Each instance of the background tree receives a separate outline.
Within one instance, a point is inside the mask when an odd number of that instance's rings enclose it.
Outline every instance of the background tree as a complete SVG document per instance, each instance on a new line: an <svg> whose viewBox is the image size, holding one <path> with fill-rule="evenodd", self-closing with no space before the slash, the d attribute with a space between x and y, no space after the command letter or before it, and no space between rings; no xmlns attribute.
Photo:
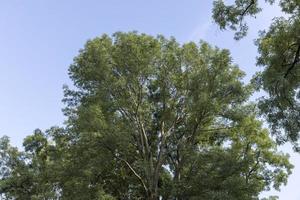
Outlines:
<svg viewBox="0 0 300 200"><path fill-rule="evenodd" d="M275 18L267 31L262 31L256 43L260 54L257 61L257 65L263 66L264 70L256 76L254 80L257 84L267 92L269 96L261 99L259 106L263 115L266 117L271 127L272 133L276 135L279 143L290 141L294 144L296 151L298 148L298 143L300 127L300 111L299 102L300 94L299 92L300 74L299 70L300 60L300 4L299 0L282 0L278 2L285 16ZM213 18L222 30L228 28L237 31L234 38L239 39L246 35L248 27L245 21L245 16L254 16L262 10L259 6L259 1L255 0L236 0L234 5L225 5L222 0L214 1ZM275 0L265 0L271 4L276 2ZM281 130L285 130L285 135Z"/></svg>
<svg viewBox="0 0 300 200"><path fill-rule="evenodd" d="M45 146L47 146L47 140L39 130L36 130L34 134L28 137L24 142L25 152L20 152L15 148L10 146L8 138L6 137L1 138L0 145L1 159L1 173L0 192L3 196L4 199L23 199L27 200L36 199L54 199L55 195L55 188L48 179L51 174L46 166L47 162L47 151L45 151Z"/></svg>

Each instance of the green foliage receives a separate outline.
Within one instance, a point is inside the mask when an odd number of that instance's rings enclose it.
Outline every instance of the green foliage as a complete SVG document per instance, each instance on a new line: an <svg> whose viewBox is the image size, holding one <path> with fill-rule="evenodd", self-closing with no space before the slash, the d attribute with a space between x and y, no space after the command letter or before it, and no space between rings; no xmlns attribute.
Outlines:
<svg viewBox="0 0 300 200"><path fill-rule="evenodd" d="M190 147L202 140L200 128L209 127L217 116L231 105L238 104L244 101L250 94L248 90L240 81L244 74L235 66L231 64L231 59L227 50L215 49L203 42L199 45L190 43L180 46L173 38L169 40L161 36L155 38L147 35L116 33L112 39L105 35L89 42L76 58L74 63L70 68L70 75L79 91L67 91L66 94L72 94L71 97L67 96L67 105L80 105L72 111L74 122L70 123L70 127L81 132L87 131L86 127L77 127L83 120L93 122L93 118L88 120L81 110L86 110L89 106L94 105L102 111L104 124L107 124L108 129L94 129L93 131L102 133L122 139L109 147L110 151L127 165L129 165L132 172L142 184L147 198L152 198L152 195L157 196L159 179L165 165L172 165L167 162L168 154L185 151L184 146ZM172 170L176 171L179 166L169 166ZM73 94L81 97L75 99ZM131 157L136 157L130 163Z"/></svg>
<svg viewBox="0 0 300 200"><path fill-rule="evenodd" d="M264 71L256 77L264 90L268 92L269 96L270 97L261 99L260 106L261 110L266 116L268 121L271 125L272 131L277 135L280 142L291 141L297 146L297 140L299 139L300 123L300 107L299 103L300 95L299 91L300 81L300 73L299 69L300 65L300 41L299 37L300 27L300 18L295 18L293 17L287 20L282 18L275 19L268 32L263 32L257 42L259 48L260 56L258 59L258 65L266 66L265 67ZM283 136L281 129L284 129L286 134Z"/></svg>
<svg viewBox="0 0 300 200"><path fill-rule="evenodd" d="M258 47L259 54L257 64L263 66L264 70L256 75L253 81L257 84L257 88L261 88L268 93L268 96L261 99L259 105L262 114L265 116L271 127L272 133L277 136L278 143L290 141L294 144L295 150L298 150L298 143L300 127L300 110L299 103L300 95L299 91L300 75L299 69L300 63L300 40L299 36L300 28L300 0L282 0L278 3L287 17L276 17L267 31L262 31L256 43ZM244 16L253 16L261 10L258 5L258 1L246 0L248 1L235 1L235 5L227 6L221 1L216 1L214 9L214 19L221 29L229 28L235 30L240 29L236 34L237 38L242 38L239 36L245 36L247 30L247 26L244 20ZM276 1L266 1L272 4Z"/></svg>
<svg viewBox="0 0 300 200"><path fill-rule="evenodd" d="M275 143L256 118L257 112L254 105L245 103L253 90L253 86L243 84L241 80L245 74L232 62L229 51L212 47L204 42L179 45L174 38L167 39L162 36L154 37L134 32L126 33L118 32L111 37L104 35L89 41L74 60L69 70L69 74L75 85L74 91L65 86L65 113L68 118L65 129L54 127L44 133L38 130L24 140L24 153L8 145L8 138L1 139L1 166L2 172L0 185L2 194L8 199L91 199L159 199L216 199L257 200L260 192L271 187L278 189L281 184L285 184L292 168L288 160L288 156L277 151Z"/></svg>
<svg viewBox="0 0 300 200"><path fill-rule="evenodd" d="M247 16L255 17L255 15L262 11L258 4L258 0L235 0L235 1L234 5L225 5L224 1L222 0L215 0L214 3L213 14L213 18L215 21L220 27L223 30L228 28L234 31L236 31L235 35L235 39L239 40L245 36L246 36L248 30L248 26L245 20ZM265 0L265 2L272 4L276 1L274 0Z"/></svg>
<svg viewBox="0 0 300 200"><path fill-rule="evenodd" d="M54 188L48 180L49 172L46 167L46 160L47 158L45 150L45 145L44 141L47 141L38 129L34 134L35 135L30 136L25 140L24 145L26 152L19 152L17 149L10 146L8 138L5 137L1 138L1 170L0 194L4 194L5 199L29 199L27 200L36 199L50 199L54 198L55 194Z"/></svg>

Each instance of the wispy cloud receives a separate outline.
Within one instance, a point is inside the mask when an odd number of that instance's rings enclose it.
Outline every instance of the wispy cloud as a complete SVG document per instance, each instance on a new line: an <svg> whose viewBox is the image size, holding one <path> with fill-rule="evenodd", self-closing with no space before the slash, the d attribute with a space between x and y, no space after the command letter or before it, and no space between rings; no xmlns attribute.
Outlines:
<svg viewBox="0 0 300 200"><path fill-rule="evenodd" d="M205 40L207 37L209 33L211 28L213 25L211 21L207 21L203 23L202 23L195 27L193 31L191 33L188 38L189 41L194 41Z"/></svg>

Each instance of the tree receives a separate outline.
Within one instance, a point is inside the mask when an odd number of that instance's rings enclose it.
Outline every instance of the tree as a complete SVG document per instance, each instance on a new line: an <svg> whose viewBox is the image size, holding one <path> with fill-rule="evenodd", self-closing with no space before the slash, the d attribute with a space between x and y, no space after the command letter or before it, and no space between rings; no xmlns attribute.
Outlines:
<svg viewBox="0 0 300 200"><path fill-rule="evenodd" d="M198 45L191 43L179 45L173 37L169 40L160 35L156 38L143 34L133 33L115 33L112 39L106 35L87 42L85 47L75 59L69 71L70 76L78 90L70 90L66 88L66 101L68 105L66 113L69 118L70 129L80 135L86 132L100 132L104 138L108 137L110 142L103 142L102 145L110 151L112 156L126 167L139 183L133 187L141 188L139 195L149 199L157 199L160 194L160 182L162 177L176 185L181 183L185 168L191 164L192 155L196 156L202 152L198 149L207 145L206 143L213 133L217 134L221 130L228 132L238 122L233 116L233 108L243 104L251 93L251 86L244 85L240 81L244 74L232 63L228 51L214 48L203 42ZM176 187L174 197L179 198ZM213 141L221 139L217 136Z"/></svg>
<svg viewBox="0 0 300 200"><path fill-rule="evenodd" d="M12 154L6 138L0 150L4 160L21 160L21 165L12 165L8 162L0 163L10 172L1 178L0 192L9 198L28 199L35 197L39 199L145 199L149 200L164 199L214 199L257 200L260 192L273 187L278 190L281 184L285 184L292 168L288 160L288 156L277 151L277 146L257 118L255 106L246 102L253 90L252 85L244 85L241 80L244 74L237 66L232 63L229 51L212 47L204 42L179 45L174 38L167 39L162 36L154 37L134 32L126 33L117 32L111 37L104 35L88 41L70 67L69 74L74 83L74 89L65 88L65 113L68 118L65 128L51 128L45 132L37 131L31 136L27 137L24 142L25 151ZM16 190L19 181L25 178L29 180L26 185L30 192L24 194L22 190ZM25 169L25 173L19 174L20 169ZM18 155L26 155L26 159Z"/></svg>
<svg viewBox="0 0 300 200"><path fill-rule="evenodd" d="M243 76L238 69L230 64L230 59L227 51L212 50L206 43L198 47L192 43L180 48L178 43L173 38L169 41L161 36L157 39L146 35L116 33L113 40L107 36L95 39L87 43L85 48L76 59L70 70L70 74L76 86L80 89L76 95L81 95L80 101L70 104L80 104L78 115L79 119L77 123L81 124L80 116L82 111L84 116L82 120L86 120L86 107L96 107L106 122L109 133L126 135L127 141L126 146L127 150L111 149L111 153L118 159L124 162L140 182L148 199L156 199L158 195L158 184L160 175L167 158L169 140L176 141L175 148L182 142L192 145L197 142L197 135L198 129L207 127L211 122L215 114L232 102L239 101L244 97L242 84L237 80ZM128 160L132 157L138 157L137 168ZM180 167L176 166L174 177L180 177ZM224 76L218 76L222 69ZM184 130L177 132L179 127ZM95 131L99 131L96 127Z"/></svg>
<svg viewBox="0 0 300 200"><path fill-rule="evenodd" d="M264 70L253 79L263 90L267 92L269 96L261 99L259 105L262 114L265 116L271 127L272 133L276 135L279 143L287 141L292 141L297 151L300 127L300 112L299 101L300 95L299 91L300 75L299 69L300 63L300 39L299 35L300 29L300 2L297 0L283 0L279 2L282 10L286 17L278 17L274 19L268 31L262 31L256 43L260 54L257 61L257 65L263 66ZM235 5L226 6L222 0L214 1L214 12L213 17L217 24L219 24L221 29L229 28L233 30L238 30L235 36L237 40L246 35L248 27L244 19L247 16L254 16L261 11L257 0L251 0L245 1L239 0L235 1ZM266 0L266 2L273 4L276 0ZM282 134L282 129L285 130L285 134Z"/></svg>
<svg viewBox="0 0 300 200"><path fill-rule="evenodd" d="M23 144L25 149L24 153L9 145L9 139L6 137L1 138L0 143L1 162L0 164L1 170L0 189L1 199L9 200L13 199L20 200L48 200L67 199L82 200L86 199L105 200L113 200L114 198L104 192L99 183L91 189L88 179L93 175L94 180L97 176L89 173L94 170L94 168L99 167L98 163L94 163L94 165L88 169L84 169L82 165L78 165L78 161L84 161L80 158L74 162L74 156L80 156L78 153L66 147L66 136L63 129L53 127L44 133L37 129L33 135L27 137Z"/></svg>
<svg viewBox="0 0 300 200"><path fill-rule="evenodd" d="M39 130L36 130L35 133L26 140L25 139L24 146L27 152L21 152L16 149L18 148L11 147L9 144L9 139L6 137L1 138L0 142L1 162L1 173L0 192L4 200L5 199L23 199L27 200L38 199L52 199L55 195L54 187L51 186L49 181L47 181L47 176L49 176L49 172L45 166L46 159L45 155L46 153L43 148L46 142L47 142Z"/></svg>

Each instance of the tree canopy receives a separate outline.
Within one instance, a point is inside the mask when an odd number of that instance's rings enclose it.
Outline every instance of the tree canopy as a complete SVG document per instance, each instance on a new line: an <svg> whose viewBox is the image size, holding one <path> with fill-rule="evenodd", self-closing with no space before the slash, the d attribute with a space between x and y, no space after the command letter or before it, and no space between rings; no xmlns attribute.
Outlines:
<svg viewBox="0 0 300 200"><path fill-rule="evenodd" d="M255 106L247 101L254 88L253 84L245 85L242 81L244 74L233 62L228 50L213 47L204 42L180 44L173 38L168 39L160 35L156 37L134 32L125 33L117 32L111 36L105 35L89 40L69 68L69 74L75 87L64 87L66 105L64 112L67 117L66 128L53 127L45 132L38 130L24 140L24 151L19 151L10 145L7 137L2 138L0 144L0 178L0 192L4 199L96 199L177 199L254 200L259 199L260 192L272 188L279 189L280 185L285 184L293 166L289 163L288 156L277 150L277 145L257 117L258 113Z"/></svg>

